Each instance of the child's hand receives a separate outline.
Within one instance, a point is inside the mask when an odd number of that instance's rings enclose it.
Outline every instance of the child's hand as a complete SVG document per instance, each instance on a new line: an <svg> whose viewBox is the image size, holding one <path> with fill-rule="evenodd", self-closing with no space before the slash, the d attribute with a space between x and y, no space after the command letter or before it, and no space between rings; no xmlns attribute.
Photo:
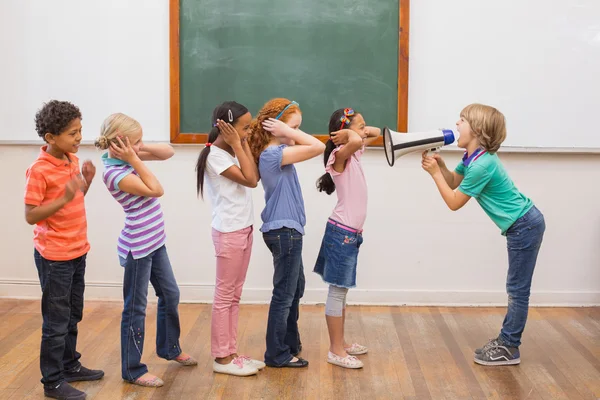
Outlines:
<svg viewBox="0 0 600 400"><path fill-rule="evenodd" d="M349 138L351 131L348 129L343 129L338 131L330 133L330 137L334 144L337 146L348 143Z"/></svg>
<svg viewBox="0 0 600 400"><path fill-rule="evenodd" d="M84 184L81 178L82 177L77 176L71 180L65 185L65 189L64 198L67 203L73 200L73 199L78 191L82 190Z"/></svg>
<svg viewBox="0 0 600 400"><path fill-rule="evenodd" d="M439 153L435 153L431 156L429 156L427 155L428 151L424 151L422 154L422 159L424 160L429 157L430 158L434 158L437 162L440 168L446 168L446 166L445 162Z"/></svg>
<svg viewBox="0 0 600 400"><path fill-rule="evenodd" d="M237 144L242 143L238 133L233 126L229 123L221 120L217 120L217 125L220 132L224 140L229 146L233 147Z"/></svg>
<svg viewBox="0 0 600 400"><path fill-rule="evenodd" d="M82 168L82 174L85 181L88 185L90 184L94 177L96 172L96 168L93 163L89 160L87 160L83 163Z"/></svg>
<svg viewBox="0 0 600 400"><path fill-rule="evenodd" d="M272 134L277 137L284 138L288 137L290 133L294 130L286 124L279 120L273 118L269 118L263 122L263 128Z"/></svg>
<svg viewBox="0 0 600 400"><path fill-rule="evenodd" d="M121 139L121 137L116 137L119 144L118 147L114 142L110 144L110 148L112 153L115 157L131 164L135 160L139 158L131 146L130 142L128 137L125 138L125 144Z"/></svg>
<svg viewBox="0 0 600 400"><path fill-rule="evenodd" d="M441 172L437 161L434 157L430 157L424 156L422 160L422 168L425 170L432 176L436 175L436 174Z"/></svg>

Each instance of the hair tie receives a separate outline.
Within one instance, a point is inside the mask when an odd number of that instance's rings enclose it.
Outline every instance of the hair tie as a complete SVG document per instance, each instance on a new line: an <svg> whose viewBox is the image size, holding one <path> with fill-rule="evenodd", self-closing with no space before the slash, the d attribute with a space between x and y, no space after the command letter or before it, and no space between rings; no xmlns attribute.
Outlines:
<svg viewBox="0 0 600 400"><path fill-rule="evenodd" d="M206 147L211 147L212 145L212 143L208 142L206 143L205 144Z"/></svg>
<svg viewBox="0 0 600 400"><path fill-rule="evenodd" d="M351 121L350 120L348 117L351 117L355 115L355 113L353 109L351 108L345 108L343 111L344 114L340 119L341 124L340 129L342 129L346 123L347 124L349 125Z"/></svg>

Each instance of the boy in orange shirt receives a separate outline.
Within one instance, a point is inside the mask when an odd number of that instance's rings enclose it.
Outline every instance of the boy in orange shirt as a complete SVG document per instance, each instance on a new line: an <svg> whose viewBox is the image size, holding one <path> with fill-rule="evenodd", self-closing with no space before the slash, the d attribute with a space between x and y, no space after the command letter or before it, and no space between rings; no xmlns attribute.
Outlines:
<svg viewBox="0 0 600 400"><path fill-rule="evenodd" d="M81 113L76 106L68 102L53 100L43 106L36 115L36 129L39 135L47 144L41 148L40 154L26 172L25 217L29 224L34 225L34 257L42 290L42 313L43 319L40 364L45 395L52 398L73 400L84 399L85 393L74 388L67 382L102 379L104 372L83 367L79 361L81 355L76 351L77 325L82 319L84 299L86 255L90 248L87 238L87 226L84 197L95 175L95 168L91 161L84 162L80 171L78 159L75 155L81 141Z"/></svg>

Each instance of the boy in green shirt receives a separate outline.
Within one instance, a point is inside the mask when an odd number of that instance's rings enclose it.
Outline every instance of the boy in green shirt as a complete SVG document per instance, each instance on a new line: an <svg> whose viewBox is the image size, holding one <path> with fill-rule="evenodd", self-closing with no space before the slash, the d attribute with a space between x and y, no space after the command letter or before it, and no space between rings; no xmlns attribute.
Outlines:
<svg viewBox="0 0 600 400"><path fill-rule="evenodd" d="M428 157L423 152L422 167L431 174L443 199L451 210L458 210L474 197L486 213L500 229L502 234L507 238L509 265L507 278L508 308L499 336L475 351L474 362L483 365L512 365L520 363L519 347L527 318L531 284L537 258L545 230L545 220L542 214L528 197L520 193L506 172L496 153L506 136L505 116L495 108L479 104L471 104L462 110L460 120L456 123L459 134L458 146L466 150L462 160L453 172L449 171L441 156Z"/></svg>

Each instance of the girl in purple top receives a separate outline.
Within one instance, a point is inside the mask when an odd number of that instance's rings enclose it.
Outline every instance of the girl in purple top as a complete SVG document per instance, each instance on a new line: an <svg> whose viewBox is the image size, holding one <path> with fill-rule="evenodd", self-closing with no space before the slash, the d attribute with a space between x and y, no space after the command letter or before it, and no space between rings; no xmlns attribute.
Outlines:
<svg viewBox="0 0 600 400"><path fill-rule="evenodd" d="M101 126L101 136L96 140L95 147L109 151L102 156L104 166L103 181L111 194L123 208L125 215L125 225L119 237L117 248L120 263L124 268L124 280L123 284L124 306L121 324L121 343L122 377L125 381L142 386L158 387L164 384L161 379L148 373L148 367L141 362L144 342L147 295L149 283L154 287L158 300L156 347L157 355L162 358L175 361L182 365L197 365L196 361L181 350L179 343L180 330L178 307L180 294L166 250L163 215L158 199L164 192L160 182L144 164L143 160L167 160L175 154L169 144L144 144L142 140L143 133L140 124L131 117L118 113L107 117Z"/></svg>

